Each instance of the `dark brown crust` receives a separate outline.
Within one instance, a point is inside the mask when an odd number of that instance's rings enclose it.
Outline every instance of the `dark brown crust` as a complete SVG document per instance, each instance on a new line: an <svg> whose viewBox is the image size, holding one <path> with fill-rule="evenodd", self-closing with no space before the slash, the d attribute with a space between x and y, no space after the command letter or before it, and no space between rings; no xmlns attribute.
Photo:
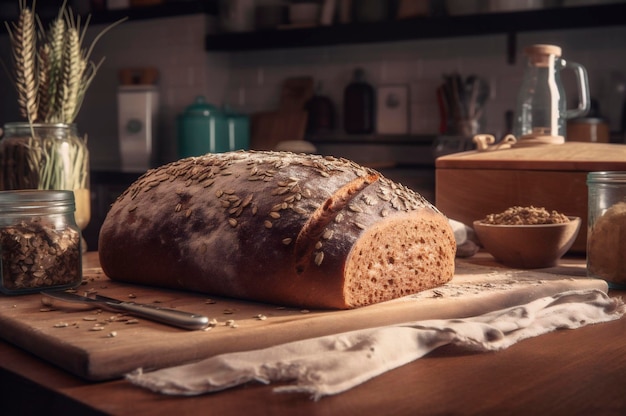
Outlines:
<svg viewBox="0 0 626 416"><path fill-rule="evenodd" d="M347 302L344 271L352 249L367 229L376 226L383 231L387 221L401 214L426 212L439 220L435 222L445 238L438 243L445 254L440 272L442 283L452 278L455 247L452 232L444 216L418 194L383 177L379 173L343 159L278 152L234 152L181 160L147 172L113 204L101 229L99 246L100 260L104 271L111 279L197 291L218 295L304 307L347 308L388 299L383 295L365 302ZM423 287L416 278L415 291Z"/></svg>

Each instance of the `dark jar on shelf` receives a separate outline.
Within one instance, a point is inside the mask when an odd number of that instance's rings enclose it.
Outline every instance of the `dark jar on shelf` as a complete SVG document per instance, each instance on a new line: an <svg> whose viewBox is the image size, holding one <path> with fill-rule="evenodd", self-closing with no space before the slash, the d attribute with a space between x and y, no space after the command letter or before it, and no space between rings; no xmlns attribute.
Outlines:
<svg viewBox="0 0 626 416"><path fill-rule="evenodd" d="M308 113L307 127L306 130L308 134L326 134L332 132L335 127L335 110L332 100L327 96L322 94L322 89L320 84L314 96L308 101L305 107Z"/></svg>
<svg viewBox="0 0 626 416"><path fill-rule="evenodd" d="M47 289L64 289L78 286L82 280L81 234L74 217L75 201L73 192L66 190L19 190L15 191L0 191L0 292L10 295L36 292Z"/></svg>
<svg viewBox="0 0 626 416"><path fill-rule="evenodd" d="M373 87L365 81L365 74L363 70L359 68L354 71L353 79L351 83L347 85L344 91L344 130L349 134L370 134L374 132L374 127L375 95Z"/></svg>

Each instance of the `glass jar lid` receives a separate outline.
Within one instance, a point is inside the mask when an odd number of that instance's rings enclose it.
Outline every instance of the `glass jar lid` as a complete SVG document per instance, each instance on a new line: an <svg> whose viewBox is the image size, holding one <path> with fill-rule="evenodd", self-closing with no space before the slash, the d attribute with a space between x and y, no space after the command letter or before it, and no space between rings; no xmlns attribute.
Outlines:
<svg viewBox="0 0 626 416"><path fill-rule="evenodd" d="M75 201L73 191L67 190L36 190L22 190L0 191L0 213L28 213L34 211L46 210L57 213L70 212L75 212Z"/></svg>
<svg viewBox="0 0 626 416"><path fill-rule="evenodd" d="M590 184L594 183L615 184L626 184L626 171L600 171L598 172L589 172L587 176L587 183Z"/></svg>

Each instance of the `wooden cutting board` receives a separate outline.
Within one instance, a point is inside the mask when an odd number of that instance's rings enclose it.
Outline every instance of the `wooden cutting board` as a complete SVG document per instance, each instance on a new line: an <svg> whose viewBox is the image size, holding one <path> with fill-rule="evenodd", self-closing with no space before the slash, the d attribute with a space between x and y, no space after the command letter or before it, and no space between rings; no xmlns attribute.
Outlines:
<svg viewBox="0 0 626 416"><path fill-rule="evenodd" d="M396 300L353 310L341 311L314 311L220 298L210 299L207 295L116 283L109 280L98 267L86 267L84 273L85 284L77 292L95 291L107 296L147 303L157 302L163 306L204 314L217 319L219 325L207 331L187 331L141 319L132 324L131 318L114 313L60 304L51 310L41 304L42 297L37 294L16 297L0 296L0 337L78 376L93 381L117 378L139 367L149 370L190 362L221 353L255 349L296 340L359 329L426 319L467 317L506 307L525 303L534 299L573 289L599 289L607 292L606 282L585 278L585 268L581 261L566 263L556 268L529 271L506 269L493 262L490 257L479 256L469 260L459 261L454 279L445 286ZM92 331L95 324L103 324L104 330Z"/></svg>

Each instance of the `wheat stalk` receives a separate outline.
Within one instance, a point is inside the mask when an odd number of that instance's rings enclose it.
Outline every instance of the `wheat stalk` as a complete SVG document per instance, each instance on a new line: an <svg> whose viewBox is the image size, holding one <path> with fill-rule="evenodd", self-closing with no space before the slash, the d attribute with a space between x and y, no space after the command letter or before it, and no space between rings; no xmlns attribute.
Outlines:
<svg viewBox="0 0 626 416"><path fill-rule="evenodd" d="M85 65L81 55L78 32L75 27L71 27L67 30L63 56L63 63L60 84L61 97L60 108L60 116L63 123L70 124L73 120L78 110L77 105L83 71Z"/></svg>
<svg viewBox="0 0 626 416"><path fill-rule="evenodd" d="M59 100L59 80L61 75L61 71L63 59L64 43L66 27L66 23L61 12L58 17L52 22L48 34L44 36L49 54L48 61L49 66L47 68L48 72L47 76L49 81L46 92L48 98L44 110L40 109L40 114L44 114L43 121L49 123L55 123L60 122L55 115ZM40 108L43 104L40 101ZM41 86L39 91L42 92Z"/></svg>
<svg viewBox="0 0 626 416"><path fill-rule="evenodd" d="M51 81L50 76L51 72L50 68L51 64L50 48L48 44L44 44L40 48L38 55L38 97L39 101L38 110L38 119L45 122L47 117L47 111L53 98L51 95Z"/></svg>
<svg viewBox="0 0 626 416"><path fill-rule="evenodd" d="M5 189L78 189L88 187L88 161L87 148L74 142L62 142L53 134L33 123L61 124L55 128L74 129L73 123L80 109L86 92L102 62L95 63L90 60L90 56L97 41L109 30L126 19L118 20L99 33L86 50L81 49L89 21L89 16L81 28L80 16L75 17L64 1L55 20L51 24L47 33L34 12L35 0L31 8L27 7L27 0L19 0L20 16L16 23L6 23L12 47L14 70L12 75L18 94L18 103L21 115L28 120L30 131L26 141L20 140L5 145L4 154L0 154L0 175ZM36 27L36 21L39 25L39 33ZM37 49L38 40L41 44Z"/></svg>
<svg viewBox="0 0 626 416"><path fill-rule="evenodd" d="M38 107L37 91L38 87L37 81L36 42L35 19L34 14L25 4L25 0L20 2L20 15L17 22L10 26L7 23L7 27L13 48L13 59L15 67L15 83L17 91L20 114L24 117L31 123L37 121Z"/></svg>

